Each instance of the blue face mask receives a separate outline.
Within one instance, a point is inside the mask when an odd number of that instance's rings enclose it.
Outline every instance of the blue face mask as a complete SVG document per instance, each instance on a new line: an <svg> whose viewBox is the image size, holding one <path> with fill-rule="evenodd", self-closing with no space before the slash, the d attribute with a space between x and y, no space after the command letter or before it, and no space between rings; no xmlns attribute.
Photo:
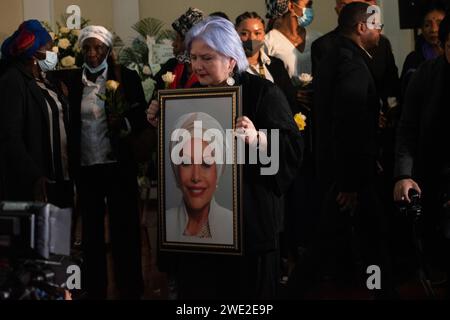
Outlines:
<svg viewBox="0 0 450 320"><path fill-rule="evenodd" d="M83 68L85 68L92 74L96 74L105 69L108 68L108 61L109 51L106 57L100 65L96 67L95 68L91 67L86 63L83 64Z"/></svg>
<svg viewBox="0 0 450 320"><path fill-rule="evenodd" d="M44 72L48 72L54 70L55 70L56 67L58 63L58 54L52 51L46 51L46 59L44 60L39 60L38 62L39 66L43 73Z"/></svg>
<svg viewBox="0 0 450 320"><path fill-rule="evenodd" d="M299 26L303 27L307 27L308 26L313 22L314 18L314 10L311 8L303 8L303 16L300 17L300 16L297 17Z"/></svg>

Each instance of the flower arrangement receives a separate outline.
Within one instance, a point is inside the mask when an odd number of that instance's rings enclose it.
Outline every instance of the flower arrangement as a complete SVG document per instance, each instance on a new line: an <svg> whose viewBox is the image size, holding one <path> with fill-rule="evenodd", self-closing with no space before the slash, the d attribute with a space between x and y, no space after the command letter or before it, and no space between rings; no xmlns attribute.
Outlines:
<svg viewBox="0 0 450 320"><path fill-rule="evenodd" d="M152 77L160 70L160 65L166 62L161 58L154 52L161 48L171 48L171 43L175 38L175 34L169 30L164 30L164 23L157 19L149 17L142 20L137 23L132 27L139 35L132 43L131 47L124 48L120 53L119 58L120 63L129 67L129 68L137 71L141 79L146 98L148 101L153 95L155 83Z"/></svg>
<svg viewBox="0 0 450 320"><path fill-rule="evenodd" d="M81 67L83 62L83 58L81 53L81 49L78 45L78 40L80 33L80 29L70 29L66 27L65 23L56 22L57 27L55 32L48 22L43 22L43 24L47 30L50 34L54 42L53 52L58 53L59 61L57 69L72 69ZM89 24L89 20L82 19L80 28L83 28ZM67 21L68 15L61 15L61 21Z"/></svg>

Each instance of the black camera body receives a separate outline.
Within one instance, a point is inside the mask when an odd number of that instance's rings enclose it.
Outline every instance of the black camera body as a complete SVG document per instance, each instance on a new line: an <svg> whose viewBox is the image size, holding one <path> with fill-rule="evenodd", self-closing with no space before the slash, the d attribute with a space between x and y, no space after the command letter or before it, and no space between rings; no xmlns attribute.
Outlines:
<svg viewBox="0 0 450 320"><path fill-rule="evenodd" d="M410 189L408 193L408 195L411 201L410 203L402 203L399 208L401 213L407 216L408 217L417 218L421 216L422 214L422 207L420 199L420 194L414 189Z"/></svg>

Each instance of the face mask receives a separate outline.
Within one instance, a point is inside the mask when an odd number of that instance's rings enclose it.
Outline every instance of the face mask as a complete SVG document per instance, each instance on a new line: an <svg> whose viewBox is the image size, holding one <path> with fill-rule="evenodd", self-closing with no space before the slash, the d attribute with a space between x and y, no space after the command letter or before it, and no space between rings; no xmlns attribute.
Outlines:
<svg viewBox="0 0 450 320"><path fill-rule="evenodd" d="M38 60L38 65L39 63L40 68L43 72L47 72L50 71L55 70L56 67L58 63L58 54L52 51L46 51L46 59L44 60Z"/></svg>
<svg viewBox="0 0 450 320"><path fill-rule="evenodd" d="M243 42L243 46L245 53L247 57L251 57L255 55L263 46L264 45L264 41L258 40L248 40Z"/></svg>
<svg viewBox="0 0 450 320"><path fill-rule="evenodd" d="M311 8L303 8L303 16L299 17L299 16L297 17L299 26L303 27L307 27L308 26L313 22L314 18L314 10Z"/></svg>
<svg viewBox="0 0 450 320"><path fill-rule="evenodd" d="M95 68L91 67L86 63L83 64L83 68L85 68L92 74L96 74L105 69L108 67L108 63L109 51L106 57L100 65L96 67Z"/></svg>

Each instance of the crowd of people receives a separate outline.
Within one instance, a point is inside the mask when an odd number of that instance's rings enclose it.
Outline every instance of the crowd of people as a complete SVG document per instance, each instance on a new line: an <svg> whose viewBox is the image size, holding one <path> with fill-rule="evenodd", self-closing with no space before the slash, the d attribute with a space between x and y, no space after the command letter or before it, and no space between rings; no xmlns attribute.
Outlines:
<svg viewBox="0 0 450 320"><path fill-rule="evenodd" d="M53 71L58 61L51 36L37 19L25 21L1 46L0 68L0 200L48 202L63 208L77 206L82 215L83 287L89 299L106 299L108 284L104 215L108 214L115 282L122 299L139 299L143 293L143 273L141 259L137 174L137 162L133 155L129 137L160 125L160 105L156 98L159 89L168 89L163 76L170 71L176 76L169 89L240 86L242 91L242 115L235 120L236 131L244 132L246 148L267 149L271 141L265 129L279 129L279 171L273 176L261 176L261 164L244 164L242 176L244 255L238 256L192 253L158 254L158 266L168 277L178 299L248 299L303 298L324 280L343 285L356 282L365 287L367 267L376 265L381 269L382 289L368 292L375 298L398 298L399 274L415 271L418 266L409 237L408 217L399 216L397 205L409 206L412 188L420 195L423 208L424 259L430 267L427 276L431 282L437 274L450 275L450 155L446 148L448 86L450 79L450 19L442 1L432 1L423 11L415 50L407 57L400 77L389 39L382 34L383 24L371 18L370 6L377 4L376 0L335 0L338 27L323 36L309 27L316 17L312 0L266 0L268 23L254 11L243 12L233 23L223 11L207 15L199 9L190 8L171 24L177 37L173 43L174 58L166 62L155 76L156 90L151 102L146 100L138 74L119 64L113 53L113 34L102 26L87 26L78 38L85 65L60 78ZM183 198L180 207L168 210L167 218L179 227L169 233L169 237L229 238L223 222L230 218L229 210L218 205L212 197L209 202L190 201L186 185L211 184L211 191L218 187L221 173L218 165L192 164L173 165L172 170ZM119 116L109 111L107 100L101 98L111 87L130 108ZM223 128L207 114L197 111L179 119L180 128L191 130L193 121L207 121L214 128ZM312 86L298 85L304 73L312 75ZM294 118L300 113L308 124L300 129ZM195 140L191 140L187 149L193 158Z"/></svg>

